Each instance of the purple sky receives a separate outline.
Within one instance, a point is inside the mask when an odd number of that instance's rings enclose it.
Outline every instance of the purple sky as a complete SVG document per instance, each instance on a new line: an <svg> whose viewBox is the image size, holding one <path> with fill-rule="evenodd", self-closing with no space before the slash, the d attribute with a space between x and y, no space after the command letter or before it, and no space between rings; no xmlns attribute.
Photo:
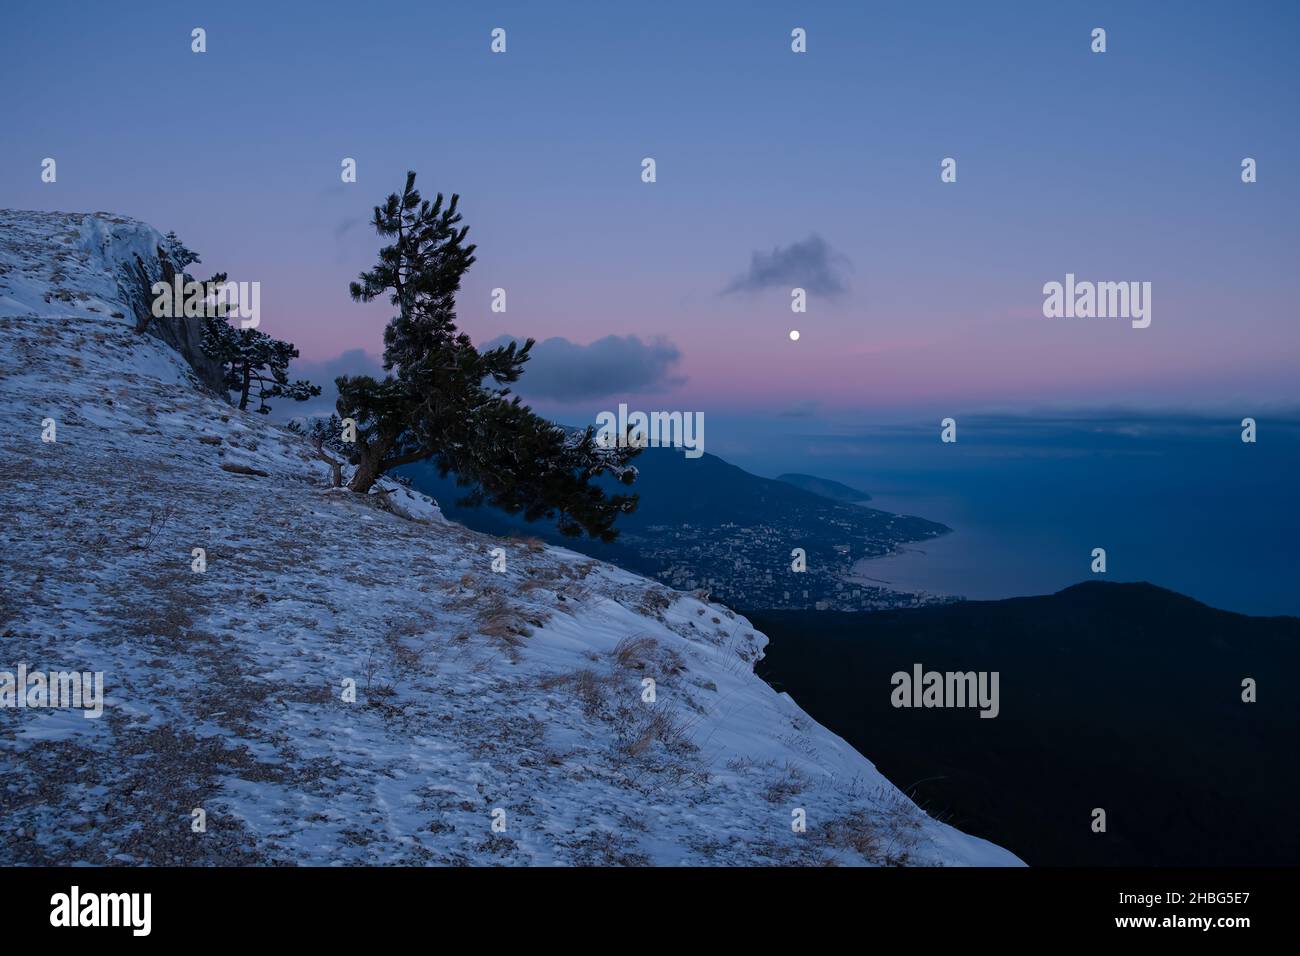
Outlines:
<svg viewBox="0 0 1300 956"><path fill-rule="evenodd" d="M1234 407L1292 402L1300 363L1297 99L1296 5L1167 4L939 5L798 13L768 4L617 10L606 5L413 7L405 12L328 3L286 8L237 3L199 12L166 5L83 9L74 20L47 4L16 4L27 29L0 37L9 88L0 176L0 206L119 212L178 232L210 269L261 282L264 329L298 344L308 370L355 348L378 353L388 306L352 304L345 287L377 252L368 212L414 167L426 192L457 191L479 255L460 299L461 324L478 343L503 334L564 339L580 348L610 336L639 338L610 348L572 349L520 390L540 408L572 419L626 400L634 405L751 413L960 409L1060 404ZM1070 271L1081 279L1152 282L1154 319L1147 330L1113 319L1044 319L1041 287ZM629 382L575 398L542 382ZM789 286L821 288L804 316L789 312ZM790 53L791 27L808 28L809 53ZM507 28L508 53L489 53L489 30ZM342 157L358 159L359 183L339 182ZM507 288L509 312L489 312L490 289ZM208 29L208 53L190 53L190 29ZM57 184L38 181L44 156L59 160ZM940 183L939 161L958 158L958 182ZM1089 52L1092 27L1108 29L1108 52ZM1242 157L1258 159L1259 182L1240 182ZM743 289L752 257L780 250ZM658 183L640 182L642 157L657 159Z"/></svg>

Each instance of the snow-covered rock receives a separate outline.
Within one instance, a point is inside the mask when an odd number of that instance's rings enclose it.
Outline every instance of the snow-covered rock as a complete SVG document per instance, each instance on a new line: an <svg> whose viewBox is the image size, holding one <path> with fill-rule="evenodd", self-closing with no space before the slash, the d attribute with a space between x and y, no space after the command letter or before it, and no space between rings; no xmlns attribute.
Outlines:
<svg viewBox="0 0 1300 956"><path fill-rule="evenodd" d="M137 334L118 267L157 249L157 232L119 216L0 212L0 398L8 418L0 440L0 500L5 522L0 598L0 669L103 671L106 707L100 720L61 709L0 709L0 863L607 864L1019 864L1014 855L927 817L859 754L752 673L767 639L730 610L563 549L490 538L443 520L434 502L397 483L384 482L386 505L329 487L329 469L306 440L202 391L189 364L159 339ZM56 423L57 442L41 441L45 418ZM505 571L491 570L496 548L504 550ZM791 827L798 811L806 812L806 833ZM207 832L191 826L201 808ZM192 570L201 548L207 569Z"/></svg>
<svg viewBox="0 0 1300 956"><path fill-rule="evenodd" d="M23 213L0 209L0 316L96 316L102 319L125 322L169 344L184 357L204 386L220 391L222 382L220 365L203 352L201 320L192 317L156 318L151 315L153 283L160 281L171 283L178 270L166 239L153 228L137 221L107 214Z"/></svg>

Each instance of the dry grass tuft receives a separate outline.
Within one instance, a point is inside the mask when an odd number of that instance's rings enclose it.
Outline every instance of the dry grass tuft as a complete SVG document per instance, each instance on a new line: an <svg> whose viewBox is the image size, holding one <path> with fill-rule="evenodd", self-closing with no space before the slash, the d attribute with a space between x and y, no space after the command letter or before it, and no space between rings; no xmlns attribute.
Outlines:
<svg viewBox="0 0 1300 956"><path fill-rule="evenodd" d="M615 666L621 669L644 670L647 663L653 660L659 646L658 641L651 637L645 636L627 637L620 640L612 652Z"/></svg>
<svg viewBox="0 0 1300 956"><path fill-rule="evenodd" d="M558 675L546 678L540 683L543 689L550 690L563 687L570 688L581 705L585 715L593 718L601 715L605 711L604 682L593 670L583 669L570 674Z"/></svg>
<svg viewBox="0 0 1300 956"><path fill-rule="evenodd" d="M881 865L906 866L912 862L912 856L917 848L924 818L920 810L902 794L892 788L882 787L873 794L874 809L858 809L832 821L820 829L821 842L828 846L851 850L860 854L867 861Z"/></svg>
<svg viewBox="0 0 1300 956"><path fill-rule="evenodd" d="M638 609L643 615L662 620L663 614L676 600L676 596L666 588L658 587L653 587L646 590L639 604Z"/></svg>
<svg viewBox="0 0 1300 956"><path fill-rule="evenodd" d="M764 792L765 799L774 804L781 804L798 795L808 786L809 781L795 766L787 762L778 777L769 784Z"/></svg>
<svg viewBox="0 0 1300 956"><path fill-rule="evenodd" d="M621 725L617 728L620 740L619 749L625 756L635 758L645 756L655 742L662 744L666 754L678 761L697 752L698 748L690 738L691 723L678 720L671 710L662 705L643 706L636 711L620 708ZM684 774L688 768L679 765L679 770Z"/></svg>

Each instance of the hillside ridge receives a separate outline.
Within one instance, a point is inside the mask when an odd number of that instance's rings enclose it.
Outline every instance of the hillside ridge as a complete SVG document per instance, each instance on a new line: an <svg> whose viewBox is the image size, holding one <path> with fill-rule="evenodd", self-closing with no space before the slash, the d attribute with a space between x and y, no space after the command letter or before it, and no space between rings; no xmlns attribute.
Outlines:
<svg viewBox="0 0 1300 956"><path fill-rule="evenodd" d="M0 864L826 864L1019 865L1013 854L929 818L858 753L753 674L767 639L728 608L557 547L480 535L444 519L435 502L394 481L381 482L382 495L363 497L330 486L329 469L304 439L213 395L168 342L137 332L118 266L159 249L159 233L124 216L0 212L0 397L14 422L0 438L0 503L8 517L6 574L0 576L1 669L102 671L106 706L99 720L68 709L0 709ZM494 548L505 553L506 571L491 570ZM797 810L807 814L806 833L791 828Z"/></svg>

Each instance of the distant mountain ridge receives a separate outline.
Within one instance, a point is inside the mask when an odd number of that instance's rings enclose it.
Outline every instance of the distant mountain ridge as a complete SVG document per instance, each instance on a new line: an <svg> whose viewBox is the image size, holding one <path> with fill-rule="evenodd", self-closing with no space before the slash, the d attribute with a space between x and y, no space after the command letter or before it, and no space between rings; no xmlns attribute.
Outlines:
<svg viewBox="0 0 1300 956"><path fill-rule="evenodd" d="M649 448L633 461L639 475L631 490L641 495L638 510L617 520L618 539L612 544L561 538L545 520L530 524L495 509L460 509L455 502L464 494L451 477L441 478L432 463L411 464L400 471L413 487L436 498L446 514L476 530L494 534L529 534L626 567L686 590L705 588L734 607L830 607L847 611L913 604L915 597L847 581L855 560L888 554L902 544L927 540L947 532L947 526L918 517L898 515L838 500L785 481L756 476L710 453L688 460L678 448ZM807 572L792 572L792 550L802 548L807 558ZM813 478L832 493L845 486ZM609 489L628 490L609 481Z"/></svg>
<svg viewBox="0 0 1300 956"><path fill-rule="evenodd" d="M830 499L852 503L871 501L871 496L867 493L836 481L799 473L787 473L778 476L776 480L787 483Z"/></svg>

